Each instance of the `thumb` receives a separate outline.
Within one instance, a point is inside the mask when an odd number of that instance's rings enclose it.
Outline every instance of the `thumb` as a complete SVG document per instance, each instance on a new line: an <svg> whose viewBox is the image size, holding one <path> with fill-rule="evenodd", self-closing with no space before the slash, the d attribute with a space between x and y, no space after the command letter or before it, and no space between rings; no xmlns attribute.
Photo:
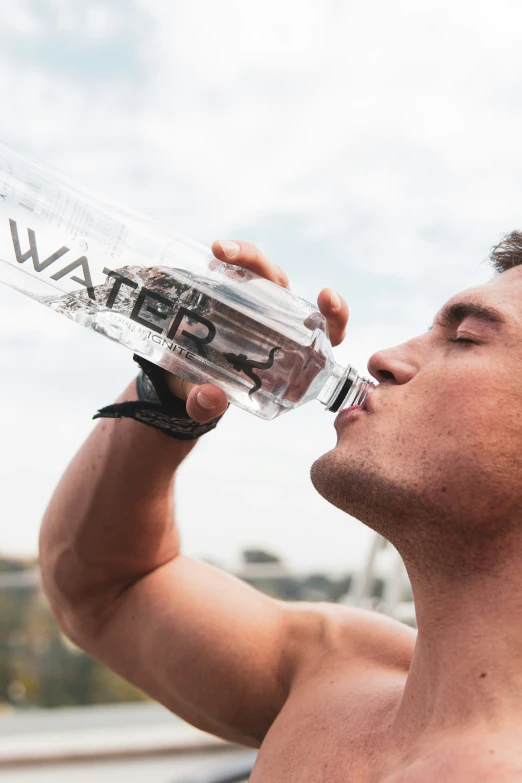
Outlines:
<svg viewBox="0 0 522 783"><path fill-rule="evenodd" d="M228 406L228 400L224 391L215 385L209 384L205 384L192 388L187 398L186 407L188 415L195 420L201 423L206 423L219 416L225 412Z"/></svg>

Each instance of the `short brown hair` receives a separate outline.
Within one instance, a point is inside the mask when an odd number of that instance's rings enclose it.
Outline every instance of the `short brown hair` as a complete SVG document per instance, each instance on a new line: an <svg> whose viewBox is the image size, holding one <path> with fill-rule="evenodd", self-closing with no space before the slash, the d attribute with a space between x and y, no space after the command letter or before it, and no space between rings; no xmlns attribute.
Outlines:
<svg viewBox="0 0 522 783"><path fill-rule="evenodd" d="M499 274L509 269L522 264L522 232L518 231L514 231L502 238L500 243L493 247L490 253L490 261L495 271Z"/></svg>

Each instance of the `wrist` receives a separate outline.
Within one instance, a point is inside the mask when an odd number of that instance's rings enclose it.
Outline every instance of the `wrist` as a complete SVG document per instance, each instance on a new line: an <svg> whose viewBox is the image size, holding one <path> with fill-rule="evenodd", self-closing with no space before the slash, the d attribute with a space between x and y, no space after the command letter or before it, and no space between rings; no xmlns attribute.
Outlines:
<svg viewBox="0 0 522 783"><path fill-rule="evenodd" d="M126 417L114 419L100 417L100 423L105 427L109 427L110 437L113 442L115 452L128 454L134 463L138 459L144 475L147 475L152 486L172 480L174 472L196 445L197 440L179 440L167 437L155 427L144 427L142 423ZM116 403L134 402L138 399L137 378L134 378L116 400Z"/></svg>
<svg viewBox="0 0 522 783"><path fill-rule="evenodd" d="M221 416L215 418L205 423L201 423L191 418L187 413L185 401L178 398L170 391L165 370L141 357L134 355L134 359L141 368L136 384L136 390L137 400L120 402L101 408L93 418L129 418L158 430L164 435L177 440L188 441L193 441L215 428Z"/></svg>

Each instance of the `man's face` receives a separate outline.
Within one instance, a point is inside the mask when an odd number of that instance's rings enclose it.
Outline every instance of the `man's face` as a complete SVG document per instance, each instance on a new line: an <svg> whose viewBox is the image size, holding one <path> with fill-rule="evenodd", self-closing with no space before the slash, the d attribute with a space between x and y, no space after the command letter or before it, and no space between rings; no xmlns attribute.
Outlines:
<svg viewBox="0 0 522 783"><path fill-rule="evenodd" d="M410 518L478 532L522 513L522 269L518 267L501 274L487 284L470 289L452 298L436 317L432 329L402 345L376 353L369 362L369 370L380 383L368 400L368 410L337 417L338 442L335 448L314 462L311 479L319 492L332 503L394 539L393 532ZM474 313L473 304L486 311ZM447 308L462 302L462 307Z"/></svg>

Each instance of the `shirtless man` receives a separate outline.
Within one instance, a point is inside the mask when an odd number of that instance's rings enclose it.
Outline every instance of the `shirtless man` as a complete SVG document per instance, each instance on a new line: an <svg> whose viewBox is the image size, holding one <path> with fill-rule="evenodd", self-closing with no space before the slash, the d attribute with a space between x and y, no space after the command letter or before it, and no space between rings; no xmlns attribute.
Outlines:
<svg viewBox="0 0 522 783"><path fill-rule="evenodd" d="M196 442L177 440L134 420L101 420L69 466L46 511L41 538L41 563L45 589L63 629L76 643L193 725L229 740L260 749L251 783L466 783L522 780L522 265L522 235L513 234L493 253L500 276L451 298L426 334L372 356L368 369L380 383L364 410L336 419L337 445L313 464L311 481L327 500L389 538L402 554L412 583L419 631L372 612L322 603L286 603L268 597L217 568L181 554L172 501L176 469ZM213 385L195 387L172 376L169 382L177 397L187 398L187 411L196 421L207 422L226 408L225 394ZM249 243L239 242L235 256L231 244L213 244L217 258L245 266L284 286L287 276ZM347 306L324 289L318 299L335 345L343 339L348 316ZM120 399L137 399L134 381Z"/></svg>

